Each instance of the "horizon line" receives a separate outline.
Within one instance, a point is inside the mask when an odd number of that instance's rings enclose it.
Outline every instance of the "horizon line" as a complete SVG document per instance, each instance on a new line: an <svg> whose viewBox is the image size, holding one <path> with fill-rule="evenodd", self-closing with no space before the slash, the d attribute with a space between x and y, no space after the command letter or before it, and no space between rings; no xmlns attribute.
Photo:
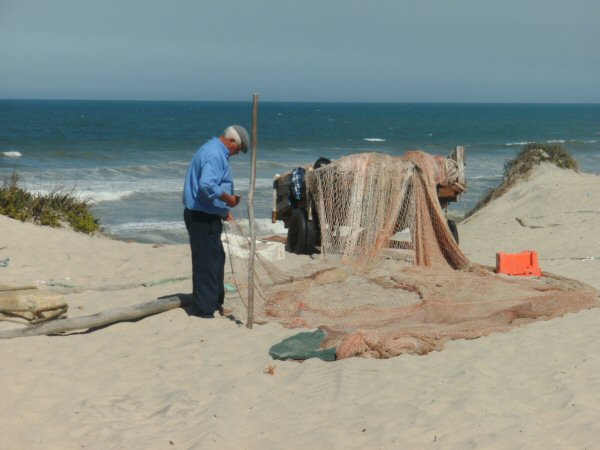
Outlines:
<svg viewBox="0 0 600 450"><path fill-rule="evenodd" d="M530 105L534 104L545 105L600 105L600 101L598 102L592 101L588 102L574 101L398 101L332 100L264 100L260 103L297 103L342 104L458 104L475 104L479 105L490 104L523 105ZM158 99L137 99L115 98L106 99L90 98L9 98L0 98L0 101L40 101L91 102L131 102L166 103L252 103L252 99L244 100L192 100Z"/></svg>

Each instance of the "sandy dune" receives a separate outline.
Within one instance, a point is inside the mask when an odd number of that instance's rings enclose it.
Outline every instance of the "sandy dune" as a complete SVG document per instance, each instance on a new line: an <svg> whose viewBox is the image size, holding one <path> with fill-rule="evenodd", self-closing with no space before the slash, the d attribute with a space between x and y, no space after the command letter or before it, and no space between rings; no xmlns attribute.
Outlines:
<svg viewBox="0 0 600 450"><path fill-rule="evenodd" d="M0 440L2 448L93 448L228 448L444 448L600 449L600 355L596 349L600 338L600 308L475 340L449 342L444 350L424 356L403 356L387 360L352 359L329 363L311 359L303 363L272 361L268 354L269 346L297 332L272 323L249 330L227 318L199 319L178 309L131 323L120 323L94 332L55 337L34 337L0 341L2 396L0 411ZM63 290L72 316L148 301L159 296L190 291L190 279L151 285L158 280L177 279L191 273L188 246L156 246L120 242L25 224L0 216L0 259L11 257L10 266L0 269L0 285L38 284L42 289ZM496 251L538 250L542 269L584 281L600 289L600 177L542 166L532 177L460 225L461 246L472 261L494 265ZM274 366L273 375L264 373L268 366Z"/></svg>

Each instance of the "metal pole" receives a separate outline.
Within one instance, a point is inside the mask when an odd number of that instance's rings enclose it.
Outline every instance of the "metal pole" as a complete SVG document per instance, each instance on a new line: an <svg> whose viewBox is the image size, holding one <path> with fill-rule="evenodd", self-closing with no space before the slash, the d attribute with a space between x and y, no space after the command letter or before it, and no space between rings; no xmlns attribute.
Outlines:
<svg viewBox="0 0 600 450"><path fill-rule="evenodd" d="M254 265L256 246L254 205L253 202L255 188L257 149L257 127L258 105L258 99L259 95L255 93L253 97L252 124L252 140L251 144L252 150L251 173L248 200L249 228L250 228L250 248L248 278L248 295L247 328L251 329L253 326L254 300Z"/></svg>

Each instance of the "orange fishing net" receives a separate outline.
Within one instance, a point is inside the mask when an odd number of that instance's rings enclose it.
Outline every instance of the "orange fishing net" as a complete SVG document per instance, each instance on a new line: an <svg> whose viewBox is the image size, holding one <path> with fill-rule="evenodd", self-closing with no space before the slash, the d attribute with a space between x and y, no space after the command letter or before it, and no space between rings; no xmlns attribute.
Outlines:
<svg viewBox="0 0 600 450"><path fill-rule="evenodd" d="M597 306L599 302L597 291L579 282L547 274L533 278L509 277L493 273L491 269L471 264L453 239L437 197L436 186L447 173L435 158L423 152L410 152L401 158L372 153L348 156L306 174L306 186L318 214L321 238L321 255L315 260L294 255L296 264L271 262L257 254L255 261L255 318L257 322L276 321L290 327L324 328L329 336L323 346L336 346L337 359L355 356L385 358L404 353L422 354L441 349L447 339L474 338L542 319L546 319ZM236 251L230 258L232 271L242 302L246 301L248 269L248 255Z"/></svg>

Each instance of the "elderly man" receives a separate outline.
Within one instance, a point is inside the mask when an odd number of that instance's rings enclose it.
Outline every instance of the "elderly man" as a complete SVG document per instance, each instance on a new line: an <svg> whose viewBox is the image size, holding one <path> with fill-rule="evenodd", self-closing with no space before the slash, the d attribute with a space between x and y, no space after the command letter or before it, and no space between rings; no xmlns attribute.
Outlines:
<svg viewBox="0 0 600 450"><path fill-rule="evenodd" d="M229 158L241 152L247 152L249 145L248 133L241 125L231 125L225 129L223 136L213 138L200 147L191 160L185 180L183 193L184 219L189 236L192 257L193 279L193 296L199 317L212 318L216 310L221 313L224 300L224 276L225 254L221 240L221 235L223 228L222 220L232 220L230 209L238 205L241 197L234 195L234 186L229 164Z"/></svg>

